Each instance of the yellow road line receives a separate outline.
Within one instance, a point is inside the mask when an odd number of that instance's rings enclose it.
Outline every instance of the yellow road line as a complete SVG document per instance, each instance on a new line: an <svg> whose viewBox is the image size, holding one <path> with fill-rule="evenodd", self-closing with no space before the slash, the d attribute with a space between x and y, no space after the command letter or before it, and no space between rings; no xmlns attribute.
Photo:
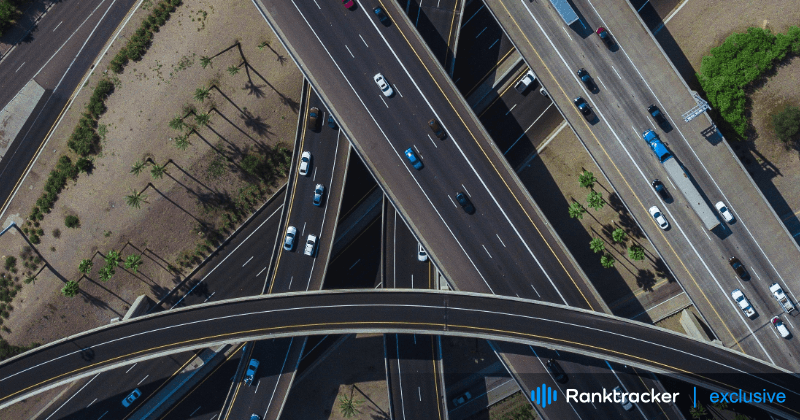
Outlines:
<svg viewBox="0 0 800 420"><path fill-rule="evenodd" d="M400 30L399 25L392 25L397 29L428 74L430 78L461 122L472 138L507 189L528 219L559 264L578 291L588 306L590 310L595 310L565 266L541 232L510 187L488 155L483 147L469 128L466 123L449 98L443 91L441 87L410 42L404 33ZM378 0L388 13L382 0Z"/></svg>
<svg viewBox="0 0 800 420"><path fill-rule="evenodd" d="M659 233L679 262L703 297L711 308L741 352L747 354L744 350L714 306L711 304L710 300L686 266L664 234L662 230L656 229ZM635 198L640 207L646 211L645 207L616 164L611 158L603 145L595 135L584 118L579 115L577 119L583 122L587 129L616 171ZM542 58L532 44L510 12L508 10L502 0L497 1L503 8L537 57L564 96L570 99L566 93ZM655 226L655 222L651 217L650 222ZM578 113L574 109L573 113Z"/></svg>
<svg viewBox="0 0 800 420"><path fill-rule="evenodd" d="M306 130L306 120L310 103L310 97L311 89L309 88L307 92L306 101L306 107L301 117L301 141L299 151L302 155ZM297 188L297 181L300 176L298 171L295 175L292 191L292 195L290 199L284 229L283 227L284 238L289 225L289 221ZM275 264L273 274L267 294L271 294L274 286L275 280L283 251L283 246L281 245L279 249L279 254ZM302 238L298 238L296 234L295 240L298 251L302 242ZM302 161L302 156L300 158Z"/></svg>

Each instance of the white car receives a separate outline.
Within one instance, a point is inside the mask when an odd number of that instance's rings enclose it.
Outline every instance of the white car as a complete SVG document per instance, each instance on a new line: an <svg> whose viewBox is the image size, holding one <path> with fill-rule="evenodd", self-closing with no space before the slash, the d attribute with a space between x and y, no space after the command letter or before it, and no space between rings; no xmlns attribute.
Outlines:
<svg viewBox="0 0 800 420"><path fill-rule="evenodd" d="M661 229L665 230L669 228L669 224L664 216L660 211L657 206L652 206L649 210L649 212Z"/></svg>
<svg viewBox="0 0 800 420"><path fill-rule="evenodd" d="M456 407L461 405L470 400L472 396L469 392L465 392L465 393L454 399L453 400L453 405Z"/></svg>
<svg viewBox="0 0 800 420"><path fill-rule="evenodd" d="M378 73L372 78L386 97L391 97L394 92L392 88L381 73Z"/></svg>
<svg viewBox="0 0 800 420"><path fill-rule="evenodd" d="M310 166L311 156L310 152L306 151L304 151L301 156L301 159L299 167L299 174L303 176L307 176L308 174L309 168Z"/></svg>
<svg viewBox="0 0 800 420"><path fill-rule="evenodd" d="M321 206L322 200L324 193L324 186L321 184L316 184L316 186L314 192L313 204L316 206Z"/></svg>
<svg viewBox="0 0 800 420"><path fill-rule="evenodd" d="M715 205L716 208L722 216L727 223L731 223L734 219L734 218L732 214L722 201L718 201Z"/></svg>
<svg viewBox="0 0 800 420"><path fill-rule="evenodd" d="M633 404L628 400L628 395L622 390L620 386L618 386L614 388L613 393L623 394L622 395L621 401L620 403L622 406L624 410L629 411L633 408Z"/></svg>
<svg viewBox="0 0 800 420"><path fill-rule="evenodd" d="M423 262L428 260L428 255L426 251L422 246L421 243L418 243L418 261Z"/></svg>
<svg viewBox="0 0 800 420"><path fill-rule="evenodd" d="M294 241L296 234L296 228L293 226L289 226L287 229L283 247L284 247L284 250L288 251L292 251L292 250L294 246Z"/></svg>
<svg viewBox="0 0 800 420"><path fill-rule="evenodd" d="M731 292L732 298L736 301L738 305L748 318L750 318L754 316L756 312L755 311L740 289L736 289Z"/></svg>
<svg viewBox="0 0 800 420"><path fill-rule="evenodd" d="M782 322L778 316L776 316L771 319L771 322L781 336L781 337L785 338L789 337L790 333L786 327Z"/></svg>
<svg viewBox="0 0 800 420"><path fill-rule="evenodd" d="M138 388L134 390L124 399L123 398L122 405L125 407L129 407L135 400L141 396L141 392Z"/></svg>
<svg viewBox="0 0 800 420"><path fill-rule="evenodd" d="M312 234L308 234L307 240L304 251L304 254L308 256L314 256L317 240L317 236Z"/></svg>

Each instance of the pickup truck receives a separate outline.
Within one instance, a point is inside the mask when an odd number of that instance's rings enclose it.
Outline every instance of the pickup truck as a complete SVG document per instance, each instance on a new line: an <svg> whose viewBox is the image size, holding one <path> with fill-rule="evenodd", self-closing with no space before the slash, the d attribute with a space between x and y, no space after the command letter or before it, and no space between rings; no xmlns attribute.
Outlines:
<svg viewBox="0 0 800 420"><path fill-rule="evenodd" d="M536 82L536 77L534 73L529 69L527 73L517 82L515 86L515 90L521 94L523 93Z"/></svg>
<svg viewBox="0 0 800 420"><path fill-rule="evenodd" d="M773 283L769 289L773 295L787 313L791 313L795 308L792 302L787 297L778 283Z"/></svg>

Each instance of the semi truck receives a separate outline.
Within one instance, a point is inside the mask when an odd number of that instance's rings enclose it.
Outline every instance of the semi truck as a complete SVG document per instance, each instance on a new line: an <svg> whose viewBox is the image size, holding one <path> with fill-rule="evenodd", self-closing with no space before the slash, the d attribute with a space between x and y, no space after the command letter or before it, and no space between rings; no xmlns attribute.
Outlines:
<svg viewBox="0 0 800 420"><path fill-rule="evenodd" d="M661 141L653 130L648 130L642 133L642 138L647 142L651 149L662 164L670 178L687 200L692 208L701 220L707 230L712 230L720 224L719 220L716 215L703 198L687 174L671 153Z"/></svg>
<svg viewBox="0 0 800 420"><path fill-rule="evenodd" d="M572 6L568 0L550 0L551 3L567 25L569 26L578 20L578 16Z"/></svg>
<svg viewBox="0 0 800 420"><path fill-rule="evenodd" d="M778 283L773 283L769 289L773 295L786 312L787 313L791 313L795 308L791 301L787 297Z"/></svg>

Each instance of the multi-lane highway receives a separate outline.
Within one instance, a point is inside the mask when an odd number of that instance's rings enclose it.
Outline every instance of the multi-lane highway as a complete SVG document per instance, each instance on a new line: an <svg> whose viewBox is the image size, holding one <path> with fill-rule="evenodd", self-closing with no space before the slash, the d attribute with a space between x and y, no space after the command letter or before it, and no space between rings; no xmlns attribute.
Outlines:
<svg viewBox="0 0 800 420"><path fill-rule="evenodd" d="M490 0L488 5L531 66L605 173L716 335L725 345L793 370L800 369L800 342L781 338L770 323L770 318L783 312L768 290L769 284L777 281L786 288L793 301L800 286L794 271L800 252L770 208L719 134L701 135L710 125L705 114L687 124L679 116L695 104L687 87L674 71L628 3L597 3L587 0L575 2L584 19L567 29L549 4ZM641 138L641 132L653 127L693 177L711 205L721 200L732 208L736 221L711 232L706 232L684 198L669 181L666 185L676 200L670 204L662 201L649 185L653 178L668 180L664 169ZM749 320L731 298L731 291L738 288L743 291L759 314ZM594 121L586 121L572 104L572 99L580 95L588 100L597 117ZM669 126L658 128L645 110L651 103L656 105L668 116ZM574 73L581 66L586 69L599 86L596 93L589 93ZM660 230L647 211L651 205L658 205L671 225L669 230ZM739 279L726 261L734 255L743 261L752 276L748 279ZM609 49L593 32L599 25L608 28L616 44ZM793 316L781 316L792 329L800 326Z"/></svg>
<svg viewBox="0 0 800 420"><path fill-rule="evenodd" d="M785 392L785 403L763 406L768 410L789 412L793 416L800 415L800 380L788 371L736 351L697 340L664 329L572 307L481 294L411 290L358 290L352 291L290 293L253 297L200 305L150 315L92 330L30 351L0 364L0 408L57 385L104 370L132 364L146 359L223 343L315 334L379 332L388 333L418 333L469 336L522 343L578 353L660 373L665 373L724 392L741 389L745 392Z"/></svg>
<svg viewBox="0 0 800 420"><path fill-rule="evenodd" d="M290 178L291 186L287 203L287 215L285 224L282 228L276 261L266 288L266 293L317 290L321 289L330 256L343 190L350 148L349 143L335 121L329 127L327 118L331 116L312 89L306 89L305 107L301 111L298 130L300 138L294 155L298 160L294 165L295 171ZM242 366L246 365L250 357L260 361L257 380L250 387L239 381L232 385L227 402L223 406L220 419L244 418L255 412L261 414L263 419L277 419L280 415L306 341L302 336L294 339L271 340L253 343ZM312 256L305 255L304 248L309 235L317 236L317 243ZM286 234L292 227L296 233L292 250L286 250L283 245ZM313 203L316 186L321 184L324 190L319 206ZM309 124L309 112L314 107L319 111L316 124ZM302 175L300 171L304 152L309 152L310 158Z"/></svg>

